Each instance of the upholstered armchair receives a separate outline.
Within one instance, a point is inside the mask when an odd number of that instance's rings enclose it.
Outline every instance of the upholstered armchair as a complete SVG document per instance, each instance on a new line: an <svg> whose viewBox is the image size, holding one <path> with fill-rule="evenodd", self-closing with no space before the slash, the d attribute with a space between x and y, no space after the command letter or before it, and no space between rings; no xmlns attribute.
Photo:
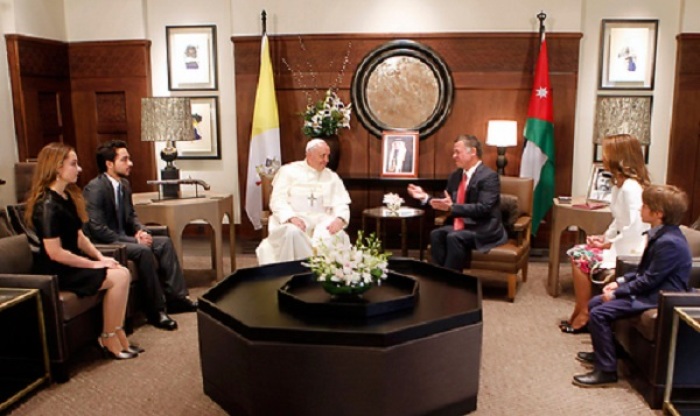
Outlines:
<svg viewBox="0 0 700 416"><path fill-rule="evenodd" d="M0 286L11 288L34 288L40 291L48 344L52 379L58 382L69 381L69 362L74 353L87 345L95 343L102 328L102 311L101 304L103 293L81 298L71 292L60 291L56 275L33 275L33 256L26 233L0 238ZM126 253L124 247L114 245L100 248L103 253L113 257L126 265Z"/></svg>
<svg viewBox="0 0 700 416"><path fill-rule="evenodd" d="M686 293L662 292L657 307L646 311L640 315L616 321L613 326L616 341L624 353L624 362L630 369L630 384L642 395L652 408L660 409L663 403L663 397L666 380L674 308L683 306L700 307L700 232L686 227L681 227L689 243L693 260L689 284L693 291ZM700 378L697 370L700 363L700 357L696 354L700 349L700 344L683 347L686 354L678 359L674 374L674 392L695 391L700 388ZM616 275L621 275L628 271L635 270L640 258L620 256L616 262Z"/></svg>
<svg viewBox="0 0 700 416"><path fill-rule="evenodd" d="M502 245L494 248L486 253L472 252L471 264L469 269L465 269L465 273L478 276L477 270L487 270L505 273L507 282L507 297L512 303L515 298L517 286L517 274L521 272L523 282L527 281L528 263L531 241L530 241L533 200L533 180L529 178L524 178L500 176L501 192L501 209L503 216L503 222L509 237L508 241ZM437 226L443 226L446 217L437 217L435 221Z"/></svg>

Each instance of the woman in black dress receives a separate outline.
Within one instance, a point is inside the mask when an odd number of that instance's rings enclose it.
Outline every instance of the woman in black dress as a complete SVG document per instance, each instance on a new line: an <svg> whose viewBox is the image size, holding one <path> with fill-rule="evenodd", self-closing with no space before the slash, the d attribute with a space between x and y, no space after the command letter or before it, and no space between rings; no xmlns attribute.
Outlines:
<svg viewBox="0 0 700 416"><path fill-rule="evenodd" d="M103 302L103 331L98 340L107 356L117 359L135 358L143 350L130 344L122 327L131 277L129 271L112 258L103 256L82 232L82 225L88 218L82 193L76 183L81 169L78 163L76 152L69 146L59 143L50 143L40 151L25 215L25 221L34 228L40 243L35 259L36 272L57 275L60 289L74 292L80 297L93 295L101 290L105 290Z"/></svg>

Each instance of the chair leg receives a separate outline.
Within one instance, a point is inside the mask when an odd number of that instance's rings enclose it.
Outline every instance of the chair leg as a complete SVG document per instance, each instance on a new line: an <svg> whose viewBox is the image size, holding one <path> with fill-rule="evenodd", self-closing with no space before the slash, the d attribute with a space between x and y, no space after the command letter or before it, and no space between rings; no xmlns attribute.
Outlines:
<svg viewBox="0 0 700 416"><path fill-rule="evenodd" d="M526 261L521 269L522 274L522 278L523 282L526 282L527 280L528 270L528 266L529 262Z"/></svg>
<svg viewBox="0 0 700 416"><path fill-rule="evenodd" d="M508 274L507 281L508 291L508 295L507 295L510 302L514 302L515 297L516 293L517 283L517 275L515 274Z"/></svg>

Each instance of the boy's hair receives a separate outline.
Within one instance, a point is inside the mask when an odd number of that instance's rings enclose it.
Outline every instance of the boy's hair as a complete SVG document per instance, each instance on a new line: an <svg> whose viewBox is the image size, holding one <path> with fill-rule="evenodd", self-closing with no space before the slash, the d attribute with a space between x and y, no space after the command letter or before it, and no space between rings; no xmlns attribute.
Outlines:
<svg viewBox="0 0 700 416"><path fill-rule="evenodd" d="M121 148L127 148L127 144L123 141L114 139L100 144L97 149L96 156L96 160L98 169L101 173L105 173L107 170L106 162L109 161L114 162L117 154L117 150Z"/></svg>
<svg viewBox="0 0 700 416"><path fill-rule="evenodd" d="M686 193L677 187L672 185L650 185L644 189L642 196L643 203L653 212L662 212L663 216L662 220L665 225L680 225L688 206L688 199Z"/></svg>

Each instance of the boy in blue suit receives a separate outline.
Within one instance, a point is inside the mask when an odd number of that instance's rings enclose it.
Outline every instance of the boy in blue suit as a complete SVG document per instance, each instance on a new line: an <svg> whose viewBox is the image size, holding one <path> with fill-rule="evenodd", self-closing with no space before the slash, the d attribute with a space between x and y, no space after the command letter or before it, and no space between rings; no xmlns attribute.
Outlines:
<svg viewBox="0 0 700 416"><path fill-rule="evenodd" d="M641 219L652 226L648 233L648 242L637 270L626 274L605 286L602 294L591 299L589 303L590 315L588 325L591 335L594 352L579 352L576 358L585 363L594 365L594 372L574 376L573 384L582 387L604 387L617 382L617 360L612 330L612 324L615 320L639 314L648 309L657 307L659 291L688 291L688 282L692 261L688 243L678 226L687 208L687 195L675 186L667 185L651 185L643 191L642 198Z"/></svg>

